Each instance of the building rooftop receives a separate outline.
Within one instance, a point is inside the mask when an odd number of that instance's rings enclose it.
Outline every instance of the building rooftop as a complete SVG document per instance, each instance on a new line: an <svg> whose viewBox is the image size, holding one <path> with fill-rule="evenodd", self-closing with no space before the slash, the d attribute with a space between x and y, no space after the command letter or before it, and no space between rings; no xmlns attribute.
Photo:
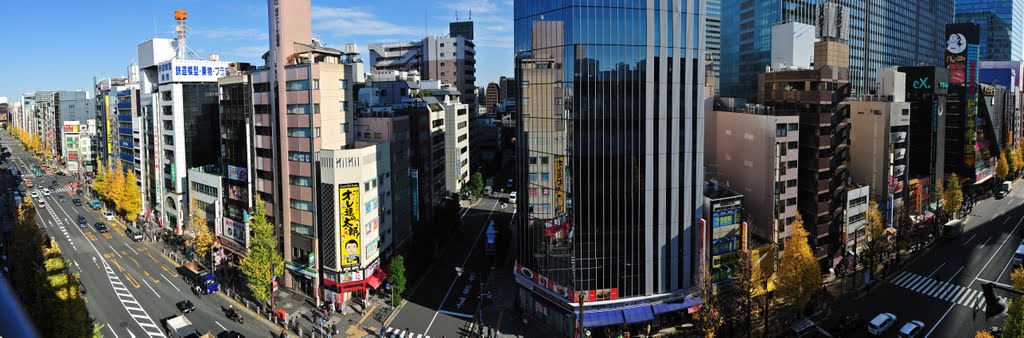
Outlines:
<svg viewBox="0 0 1024 338"><path fill-rule="evenodd" d="M704 196L713 199L719 199L733 197L742 197L742 194L731 190L728 185L728 180L724 184L714 179L709 179L704 186Z"/></svg>

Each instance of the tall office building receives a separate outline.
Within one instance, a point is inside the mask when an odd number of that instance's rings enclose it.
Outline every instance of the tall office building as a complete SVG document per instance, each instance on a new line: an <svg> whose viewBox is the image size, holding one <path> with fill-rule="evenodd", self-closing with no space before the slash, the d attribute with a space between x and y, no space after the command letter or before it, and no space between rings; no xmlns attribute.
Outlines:
<svg viewBox="0 0 1024 338"><path fill-rule="evenodd" d="M980 60L1001 61L1019 61L1024 60L1024 11L1024 0L957 0L955 6L955 22L974 22L980 26Z"/></svg>
<svg viewBox="0 0 1024 338"><path fill-rule="evenodd" d="M706 56L709 63L706 76L708 86L713 88L715 94L719 94L719 82L721 50L721 12L722 0L707 0L706 9L707 7L706 24Z"/></svg>
<svg viewBox="0 0 1024 338"><path fill-rule="evenodd" d="M370 44L368 48L369 59L371 70L390 70L405 71L418 70L423 80L438 80L446 84L454 85L461 94L460 101L476 108L476 89L475 85L476 73L475 45L472 39L473 34L472 21L451 23L449 37L428 36L418 41L413 41L394 43Z"/></svg>
<svg viewBox="0 0 1024 338"><path fill-rule="evenodd" d="M517 226L519 236L514 273L518 285L517 304L529 322L547 326L564 336L573 334L581 298L585 300L584 328L645 323L664 313L684 310L687 306L685 290L696 284L699 259L697 252L703 187L703 119L706 91L704 84L704 1L659 1L660 6L640 1L620 2L618 7L593 6L544 1L516 1L515 8L516 88L520 111L517 118L516 155Z"/></svg>
<svg viewBox="0 0 1024 338"><path fill-rule="evenodd" d="M953 1L944 0L896 1L838 0L764 0L756 1L722 0L722 13L732 13L721 18L721 95L750 98L756 94L757 74L763 72L771 62L771 29L773 25L786 22L799 22L816 26L819 13L822 8L819 4L826 3L842 5L849 14L850 80L854 94L868 94L877 88L878 69L903 65L943 65L944 25L953 21Z"/></svg>

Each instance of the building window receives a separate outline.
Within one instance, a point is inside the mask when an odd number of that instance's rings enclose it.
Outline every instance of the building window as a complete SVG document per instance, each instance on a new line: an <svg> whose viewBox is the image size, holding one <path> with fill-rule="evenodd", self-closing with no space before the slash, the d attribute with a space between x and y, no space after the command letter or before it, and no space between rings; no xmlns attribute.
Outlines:
<svg viewBox="0 0 1024 338"><path fill-rule="evenodd" d="M549 164L549 157L541 157L540 160L542 165L546 165Z"/></svg>
<svg viewBox="0 0 1024 338"><path fill-rule="evenodd" d="M798 131L798 124L796 123L789 123L787 126L788 131Z"/></svg>
<svg viewBox="0 0 1024 338"><path fill-rule="evenodd" d="M191 185L192 190L209 196L218 197L218 188L214 187L193 181L192 180Z"/></svg>
<svg viewBox="0 0 1024 338"><path fill-rule="evenodd" d="M270 127L262 126L257 126L256 128L255 126L255 131L256 135L265 136L269 136L272 134L272 130Z"/></svg>
<svg viewBox="0 0 1024 338"><path fill-rule="evenodd" d="M314 231L312 226L302 224L293 222L291 224L291 232L297 234L313 237L314 235Z"/></svg>
<svg viewBox="0 0 1024 338"><path fill-rule="evenodd" d="M320 137L321 135L321 127L315 127L313 130L313 137Z"/></svg>
<svg viewBox="0 0 1024 338"><path fill-rule="evenodd" d="M291 208L299 210L308 211L313 211L313 203L309 201L302 200L296 199L291 199L290 202Z"/></svg>
<svg viewBox="0 0 1024 338"><path fill-rule="evenodd" d="M306 138L310 137L311 133L311 132L310 128L288 128L288 137Z"/></svg>
<svg viewBox="0 0 1024 338"><path fill-rule="evenodd" d="M786 182L786 186L789 187L796 187L797 183L797 181L798 180L794 179Z"/></svg>
<svg viewBox="0 0 1024 338"><path fill-rule="evenodd" d="M798 164L799 163L795 160L792 160L787 162L787 166L785 167L792 169L797 168Z"/></svg>
<svg viewBox="0 0 1024 338"><path fill-rule="evenodd" d="M312 89L316 90L319 89L319 80L317 79L313 79L312 82Z"/></svg>
<svg viewBox="0 0 1024 338"><path fill-rule="evenodd" d="M563 101L563 98L561 97L555 97L554 100L554 104L557 105L562 105Z"/></svg>
<svg viewBox="0 0 1024 338"><path fill-rule="evenodd" d="M546 172L542 172L541 175L541 180L544 181L549 181L550 179L550 173Z"/></svg>
<svg viewBox="0 0 1024 338"><path fill-rule="evenodd" d="M270 113L270 109L269 105L263 104L255 104L254 107L254 113L257 114L268 114Z"/></svg>
<svg viewBox="0 0 1024 338"><path fill-rule="evenodd" d="M530 173L529 176L529 181L533 182L537 181L537 173Z"/></svg>
<svg viewBox="0 0 1024 338"><path fill-rule="evenodd" d="M291 161L302 162L311 162L311 155L309 152L289 151L289 158Z"/></svg>
<svg viewBox="0 0 1024 338"><path fill-rule="evenodd" d="M286 81L286 91L295 91L310 90L309 80L294 80L292 81Z"/></svg>
<svg viewBox="0 0 1024 338"><path fill-rule="evenodd" d="M294 175L290 175L290 184L298 186L312 187L312 177Z"/></svg>
<svg viewBox="0 0 1024 338"><path fill-rule="evenodd" d="M457 129L463 129L467 127L468 126L468 122L459 122L457 125Z"/></svg>
<svg viewBox="0 0 1024 338"><path fill-rule="evenodd" d="M537 157L529 157L529 164L534 165L532 164L537 164Z"/></svg>
<svg viewBox="0 0 1024 338"><path fill-rule="evenodd" d="M776 137L785 137L787 136L787 132L786 125L784 124L777 124L776 129Z"/></svg>
<svg viewBox="0 0 1024 338"><path fill-rule="evenodd" d="M546 188L543 188L542 190L542 194L545 195L549 195L550 193L550 189Z"/></svg>
<svg viewBox="0 0 1024 338"><path fill-rule="evenodd" d="M268 158L272 157L272 153L270 149L262 148L256 148L255 152L257 157Z"/></svg>
<svg viewBox="0 0 1024 338"><path fill-rule="evenodd" d="M314 103L313 106L313 113L316 114L320 114L320 104L318 103Z"/></svg>
<svg viewBox="0 0 1024 338"><path fill-rule="evenodd" d="M537 188L530 188L529 191L530 196L536 196L537 194Z"/></svg>
<svg viewBox="0 0 1024 338"><path fill-rule="evenodd" d="M287 105L287 113L290 114L309 114L310 112L310 105L308 104L291 104Z"/></svg>
<svg viewBox="0 0 1024 338"><path fill-rule="evenodd" d="M348 82L349 81L342 79L338 81L339 85L339 89L348 89Z"/></svg>
<svg viewBox="0 0 1024 338"><path fill-rule="evenodd" d="M255 83L254 82L253 87L254 92L269 92L270 87L270 83Z"/></svg>
<svg viewBox="0 0 1024 338"><path fill-rule="evenodd" d="M791 141L793 142L788 142L787 147L787 149L797 149L798 147L798 142L796 141Z"/></svg>

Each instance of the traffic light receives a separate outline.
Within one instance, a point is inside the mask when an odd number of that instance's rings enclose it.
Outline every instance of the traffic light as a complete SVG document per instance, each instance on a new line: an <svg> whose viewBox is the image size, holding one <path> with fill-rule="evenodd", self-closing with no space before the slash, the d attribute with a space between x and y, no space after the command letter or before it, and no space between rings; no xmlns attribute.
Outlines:
<svg viewBox="0 0 1024 338"><path fill-rule="evenodd" d="M985 299L986 311L985 310L986 319L992 318L1003 314L1006 312L1007 308L1005 297L999 297L994 294L993 283L982 283L983 294Z"/></svg>

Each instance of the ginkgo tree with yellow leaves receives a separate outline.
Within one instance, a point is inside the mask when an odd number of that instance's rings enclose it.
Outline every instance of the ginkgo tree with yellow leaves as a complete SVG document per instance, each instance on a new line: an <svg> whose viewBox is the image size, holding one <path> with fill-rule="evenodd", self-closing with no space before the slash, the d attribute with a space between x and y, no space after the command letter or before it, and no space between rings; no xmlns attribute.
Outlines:
<svg viewBox="0 0 1024 338"><path fill-rule="evenodd" d="M822 278L818 264L808 243L809 234L804 227L803 220L798 213L792 224L792 232L785 242L785 246L779 261L777 294L786 302L795 307L799 314L803 313L812 296L822 288Z"/></svg>
<svg viewBox="0 0 1024 338"><path fill-rule="evenodd" d="M120 161L114 161L113 167L107 165L98 167L92 182L92 188L100 197L113 205L113 209L125 217L130 221L134 221L138 218L142 208L141 191L138 185L134 172L130 170L126 171L122 169Z"/></svg>

